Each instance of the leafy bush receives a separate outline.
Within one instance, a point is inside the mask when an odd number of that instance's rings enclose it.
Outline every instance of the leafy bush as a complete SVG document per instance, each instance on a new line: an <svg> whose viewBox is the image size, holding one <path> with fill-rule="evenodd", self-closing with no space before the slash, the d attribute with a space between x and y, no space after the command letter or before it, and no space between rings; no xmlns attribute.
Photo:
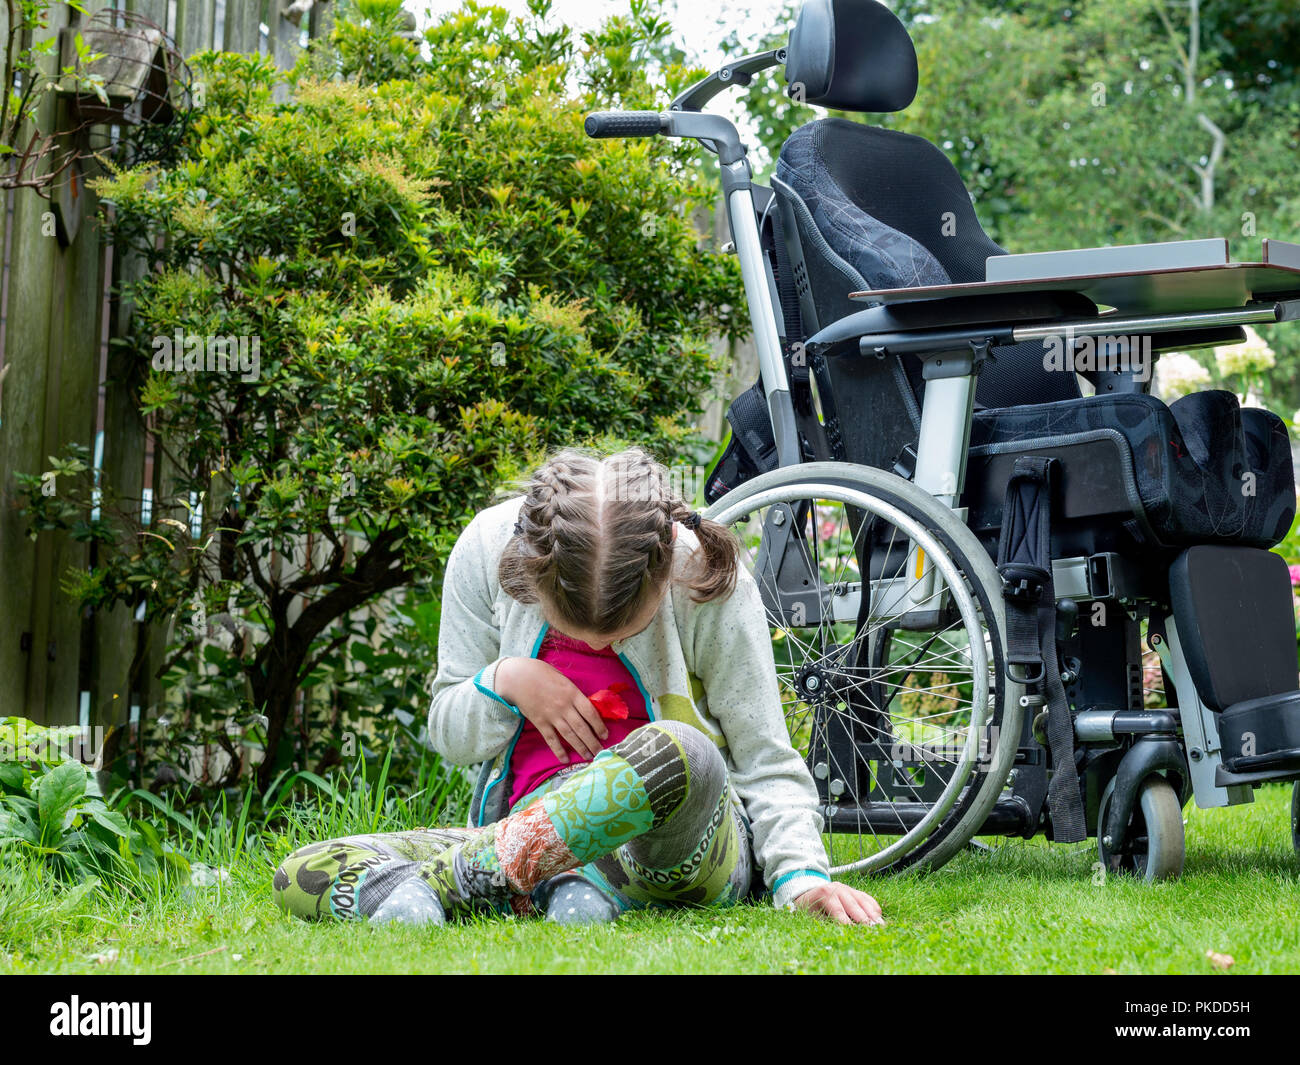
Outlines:
<svg viewBox="0 0 1300 1065"><path fill-rule="evenodd" d="M61 880L80 880L93 875L156 875L168 863L187 869L186 863L148 822L133 823L106 802L97 785L95 771L74 758L66 758L63 752L74 729L49 729L20 718L0 718L0 849L8 847L42 859Z"/></svg>
<svg viewBox="0 0 1300 1065"><path fill-rule="evenodd" d="M547 0L533 0L526 19L470 3L423 34L431 59L397 29L395 4L372 0L341 19L330 45L316 49L291 77L289 102L275 103L276 71L260 57L210 54L196 58L207 99L174 166L117 173L96 188L116 209L106 223L115 242L145 255L150 271L130 289L140 408L164 446L167 480L149 521L97 477L85 449L69 448L53 494L42 494L39 475L24 478L32 530L63 529L100 546L95 567L69 576L68 589L94 609L124 603L174 630L169 677L189 725L227 752L220 784L230 787L258 754L260 790L303 758L311 742L285 743L288 731L344 730L327 706L296 710L300 691L333 679L349 700L388 696L341 665L387 669L381 636L363 609L399 589L435 587L455 536L502 482L558 443L641 441L669 460L692 443L687 427L713 375L708 338L730 330L739 288L733 260L700 250L690 213L711 203L682 146L660 141L594 142L583 136L581 118L593 106L662 106L673 67L652 84L642 58L668 29L638 1L577 48L567 33L544 30ZM212 338L245 338L238 370L218 361Z"/></svg>

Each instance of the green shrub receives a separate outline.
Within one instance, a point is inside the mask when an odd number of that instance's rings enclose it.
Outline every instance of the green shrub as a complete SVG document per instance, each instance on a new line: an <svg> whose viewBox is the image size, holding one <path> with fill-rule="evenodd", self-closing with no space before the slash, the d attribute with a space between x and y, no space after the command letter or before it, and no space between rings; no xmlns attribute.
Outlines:
<svg viewBox="0 0 1300 1065"><path fill-rule="evenodd" d="M535 0L526 19L470 3L423 34L430 59L396 30L391 3L370 0L299 65L287 103L275 103L276 71L260 57L208 54L195 59L207 102L173 166L122 172L96 185L115 213L105 220L114 241L147 257L150 271L130 289L139 408L165 445L168 481L148 523L94 473L86 449L70 448L49 496L35 474L24 479L32 530L63 529L99 545L96 566L69 577L68 590L96 609L124 602L153 622L175 624L169 675L190 727L223 745L230 757L220 785L232 786L261 747L260 790L307 755L313 722L292 718L301 689L342 677L347 654L363 664L375 638L360 609L401 588L435 588L455 536L501 483L559 443L640 441L669 461L693 443L688 428L712 378L709 337L734 330L729 308L740 303L735 261L701 250L691 213L711 202L683 146L661 141L591 142L581 131L586 109L663 105L675 67L648 78L644 59L668 30L640 1L577 47L567 33L543 31L546 0ZM195 370L194 338L246 337L240 371ZM189 371L166 368L169 343L191 359ZM243 739L228 736L230 720L243 721Z"/></svg>

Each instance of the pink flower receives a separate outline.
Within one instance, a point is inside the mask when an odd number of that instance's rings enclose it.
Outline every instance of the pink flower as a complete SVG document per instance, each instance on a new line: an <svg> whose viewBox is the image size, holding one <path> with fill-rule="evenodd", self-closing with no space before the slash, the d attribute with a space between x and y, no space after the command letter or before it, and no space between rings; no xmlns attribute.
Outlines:
<svg viewBox="0 0 1300 1065"><path fill-rule="evenodd" d="M1300 587L1300 565L1291 565L1288 567L1290 578L1290 580L1293 587Z"/></svg>

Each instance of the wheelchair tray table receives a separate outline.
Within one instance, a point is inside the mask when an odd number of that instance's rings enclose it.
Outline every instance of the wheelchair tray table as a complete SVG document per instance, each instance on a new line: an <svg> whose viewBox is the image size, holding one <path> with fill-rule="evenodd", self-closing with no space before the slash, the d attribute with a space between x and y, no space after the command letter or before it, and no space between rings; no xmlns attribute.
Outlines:
<svg viewBox="0 0 1300 1065"><path fill-rule="evenodd" d="M1300 298L1300 245L1265 239L1260 262L1234 263L1229 261L1227 240L1213 239L990 257L986 270L991 279L981 282L852 292L851 299L883 304L1044 291L1081 293L1100 307L1110 307L1122 313L1197 311L1242 306L1251 301Z"/></svg>

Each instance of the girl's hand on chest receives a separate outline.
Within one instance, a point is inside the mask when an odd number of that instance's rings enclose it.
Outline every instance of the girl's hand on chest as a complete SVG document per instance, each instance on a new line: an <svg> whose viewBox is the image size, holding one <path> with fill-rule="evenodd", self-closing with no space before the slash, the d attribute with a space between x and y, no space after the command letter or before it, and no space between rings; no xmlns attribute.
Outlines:
<svg viewBox="0 0 1300 1065"><path fill-rule="evenodd" d="M496 692L503 698L517 706L524 717L534 725L558 760L565 762L570 760L569 748L585 758L594 758L602 748L602 741L608 737L608 731L598 711L574 683L549 664L533 658L511 657L499 662L496 673Z"/></svg>

